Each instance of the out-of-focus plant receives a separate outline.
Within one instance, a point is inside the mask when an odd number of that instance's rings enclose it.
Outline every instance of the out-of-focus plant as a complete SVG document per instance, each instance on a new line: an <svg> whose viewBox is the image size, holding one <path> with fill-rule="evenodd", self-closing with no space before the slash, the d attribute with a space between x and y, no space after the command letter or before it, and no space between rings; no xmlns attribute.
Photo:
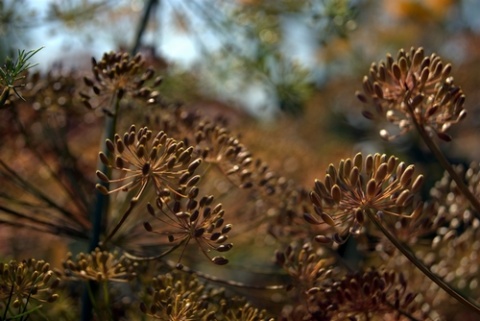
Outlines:
<svg viewBox="0 0 480 321"><path fill-rule="evenodd" d="M20 98L24 99L17 90L18 87L22 86L21 80L25 78L25 72L34 66L29 61L36 53L43 48L37 49L26 52L23 50L18 50L17 56L18 57L14 60L8 56L3 67L0 67L0 85L3 87L0 96L0 108L4 108L6 102L12 91Z"/></svg>

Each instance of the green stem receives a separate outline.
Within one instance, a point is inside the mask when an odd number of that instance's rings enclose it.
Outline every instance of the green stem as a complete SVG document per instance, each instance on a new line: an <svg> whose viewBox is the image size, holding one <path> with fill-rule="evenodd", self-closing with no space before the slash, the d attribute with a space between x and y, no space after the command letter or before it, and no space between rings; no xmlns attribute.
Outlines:
<svg viewBox="0 0 480 321"><path fill-rule="evenodd" d="M113 316L112 311L110 307L110 300L108 288L108 280L107 282L106 280L102 282L103 294L103 298L104 306L106 310L107 315L108 315L110 320L113 320Z"/></svg>
<svg viewBox="0 0 480 321"><path fill-rule="evenodd" d="M472 193L459 175L454 169L443 153L431 138L428 134L423 126L419 124L414 114L412 106L407 102L408 109L413 123L415 126L422 139L430 150L434 155L442 167L448 172L450 176L455 182L458 188L461 192L468 200L475 209L474 214L476 217L480 219L480 203L476 196Z"/></svg>
<svg viewBox="0 0 480 321"><path fill-rule="evenodd" d="M375 214L370 210L365 211L370 221L372 221L376 226L405 257L409 260L422 272L431 280L435 283L445 291L451 296L461 303L470 308L477 313L480 314L480 307L474 302L470 299L460 294L459 291L453 288L440 277L431 271L427 266L422 263L408 247L408 246L402 243L385 227L383 225Z"/></svg>

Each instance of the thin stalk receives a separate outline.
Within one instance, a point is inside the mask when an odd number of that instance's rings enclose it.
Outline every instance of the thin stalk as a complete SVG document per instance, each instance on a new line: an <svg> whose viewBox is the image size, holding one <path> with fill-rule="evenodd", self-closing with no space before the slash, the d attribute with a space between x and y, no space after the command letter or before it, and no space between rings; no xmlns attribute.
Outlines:
<svg viewBox="0 0 480 321"><path fill-rule="evenodd" d="M108 281L104 281L102 282L103 296L103 301L105 305L106 313L107 313L110 320L113 320L113 316L111 308L110 299L108 288Z"/></svg>
<svg viewBox="0 0 480 321"><path fill-rule="evenodd" d="M97 189L96 194L96 202L91 215L92 225L92 237L89 250L92 251L99 245L100 236L104 227L103 224L108 208L108 196L101 193ZM107 155L109 153L105 144L105 140L109 139L113 141L116 129L118 111L120 104L120 99L115 92L113 115L106 115L104 136L101 144L103 153ZM97 167L102 172L109 176L110 176L111 169L106 165L99 161ZM108 190L108 183L99 180L98 183L104 185Z"/></svg>
<svg viewBox="0 0 480 321"><path fill-rule="evenodd" d="M100 235L104 232L105 226L104 222L108 211L108 196L104 195L97 190L96 193L96 202L91 212L92 232L89 247L89 251L93 251L99 244L100 240ZM106 138L113 140L116 128L117 121L117 117L121 99L118 96L117 91L112 98L113 102L113 108L114 112L111 114L106 114L104 136L102 140L102 150L105 154L109 154L104 143ZM92 312L94 296L93 293L98 293L98 284L92 281L89 281L87 287L91 295L88 294L86 289L82 298L82 310L81 321L90 321L92 318ZM110 169L106 165L99 161L97 168L108 176L110 175ZM108 183L106 182L99 181L99 184L101 184L108 188Z"/></svg>
<svg viewBox="0 0 480 321"><path fill-rule="evenodd" d="M145 10L138 26L138 28L135 37L134 44L131 51L131 54L134 55L138 52L139 49L141 44L141 40L151 15L151 12L155 6L156 5L158 4L159 0L149 0L145 6Z"/></svg>
<svg viewBox="0 0 480 321"><path fill-rule="evenodd" d="M240 282L229 280L221 279L215 276L194 270L188 267L182 265L180 269L178 263L172 262L174 261L167 260L166 263L170 268L179 270L189 274L194 275L203 279L211 281L216 283L223 284L240 288L260 290L278 290L284 289L288 286L283 284L275 285L267 285L247 284Z"/></svg>
<svg viewBox="0 0 480 321"><path fill-rule="evenodd" d="M370 210L365 211L370 221L372 221L376 226L405 257L409 260L422 272L431 280L459 302L471 309L480 315L480 307L474 302L470 299L464 296L457 290L452 287L447 283L440 277L434 273L416 257L414 253L410 250L408 246L399 241L380 221L374 213Z"/></svg>
<svg viewBox="0 0 480 321"><path fill-rule="evenodd" d="M475 210L474 213L475 216L480 219L480 202L476 197L469 189L462 179L454 169L450 163L442 152L431 138L426 131L424 127L419 124L414 114L412 106L407 102L408 109L413 123L415 126L422 139L430 150L434 155L442 167L448 172L450 176L455 182L458 188L461 192L468 200Z"/></svg>

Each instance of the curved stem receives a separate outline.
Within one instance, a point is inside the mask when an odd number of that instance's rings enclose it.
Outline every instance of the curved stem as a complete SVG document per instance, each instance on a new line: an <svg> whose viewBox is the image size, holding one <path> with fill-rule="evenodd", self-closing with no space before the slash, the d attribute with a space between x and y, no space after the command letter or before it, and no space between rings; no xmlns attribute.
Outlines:
<svg viewBox="0 0 480 321"><path fill-rule="evenodd" d="M470 299L460 294L459 291L453 288L440 277L431 271L427 266L422 263L408 247L408 246L402 243L382 224L378 218L371 210L365 211L370 221L372 221L399 251L419 269L423 273L431 280L435 283L445 291L451 296L461 303L470 308L477 313L480 314L480 307L474 302Z"/></svg>
<svg viewBox="0 0 480 321"><path fill-rule="evenodd" d="M424 127L419 124L414 114L411 104L407 102L409 113L416 128L422 139L430 150L434 155L442 167L448 172L450 176L455 182L458 188L461 192L468 200L475 209L474 214L478 218L480 219L480 201L476 197L469 189L457 172L454 169L443 153L431 138L426 131Z"/></svg>

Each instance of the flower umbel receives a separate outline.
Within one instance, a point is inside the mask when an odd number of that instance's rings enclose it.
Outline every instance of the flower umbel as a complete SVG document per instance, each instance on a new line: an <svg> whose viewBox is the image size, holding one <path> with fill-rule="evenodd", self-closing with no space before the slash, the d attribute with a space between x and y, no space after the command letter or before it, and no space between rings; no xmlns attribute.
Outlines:
<svg viewBox="0 0 480 321"><path fill-rule="evenodd" d="M113 253L106 251L102 251L98 248L89 254L79 253L74 259L70 253L64 265L66 275L85 280L91 280L99 282L107 281L122 282L128 281L135 277L134 265L130 260L123 256L119 256L118 253Z"/></svg>
<svg viewBox="0 0 480 321"><path fill-rule="evenodd" d="M119 184L119 186L110 190L105 185L97 184L96 188L105 195L120 191L129 191L138 187L138 190L131 199L129 207L112 231L107 237L104 242L112 238L128 217L142 194L150 183L154 186L156 194L160 197L169 196L171 192L180 197L187 197L186 188L191 187L200 179L199 175L193 176L194 172L201 163L201 159L192 160L193 147L186 147L184 143L168 137L162 130L155 137L152 131L143 126L138 132L133 124L122 138L116 133L113 141L106 139L106 145L111 157L109 157L100 151L99 158L107 168L120 171L120 178L111 179L104 173L100 171L96 172L99 179L107 184Z"/></svg>
<svg viewBox="0 0 480 321"><path fill-rule="evenodd" d="M26 311L28 306L32 301L41 302L55 302L58 298L58 294L54 293L60 282L60 278L56 275L54 271L50 270L50 265L42 260L29 259L21 262L11 261L8 263L0 263L0 311L13 311L13 309L20 311Z"/></svg>
<svg viewBox="0 0 480 321"><path fill-rule="evenodd" d="M359 234L366 221L366 211L385 214L389 216L404 217L417 216L422 209L422 204L415 201L413 196L419 191L424 179L422 175L414 177L414 165L407 165L393 156L387 158L385 154L366 155L365 160L360 152L352 159L341 160L338 169L331 163L328 169L324 181L316 180L314 190L310 192L310 198L313 204L315 214L305 213L304 217L310 224L326 224L336 230L332 239L337 243L343 243L351 233ZM316 240L320 242L330 242L331 238L324 235L317 235Z"/></svg>
<svg viewBox="0 0 480 321"><path fill-rule="evenodd" d="M317 312L314 315L318 317L322 316L321 320L411 320L411 318L403 315L421 315L423 320L429 320L428 315L424 315L419 305L415 301L416 294L412 292L408 291L407 281L402 274L391 271L380 271L375 269L371 269L361 273L349 274L338 280L331 280L330 285L326 285L316 293L312 293L312 303L316 305Z"/></svg>
<svg viewBox="0 0 480 321"><path fill-rule="evenodd" d="M104 97L109 100L112 97L122 98L128 96L135 98L145 98L150 102L154 102L158 96L158 92L153 90L148 86L145 83L153 79L154 75L153 69L145 68L143 57L139 54L133 57L127 53L113 52L103 54L102 58L99 62L92 58L92 71L95 78L84 77L84 82L86 86L91 88L95 96ZM93 108L90 95L82 92L79 92L83 102L89 109ZM154 80L153 87L157 87L163 79L159 77ZM97 104L101 105L102 101Z"/></svg>
<svg viewBox="0 0 480 321"><path fill-rule="evenodd" d="M228 234L232 228L232 224L224 224L224 210L221 203L212 207L213 196L204 196L199 201L195 200L198 193L198 188L194 188L187 201L172 200L171 202L165 202L158 198L156 204L157 210L150 203L147 208L149 212L156 220L153 224L158 225L158 228L153 228L150 222L145 222L144 226L147 231L167 236L169 242L174 249L182 245L186 246L191 240L195 241L204 255L217 265L223 265L228 263L228 260L222 256L216 256L212 258L209 253L211 250L221 253L227 252L233 247L233 243L226 243L228 238ZM154 224L157 222L161 224Z"/></svg>
<svg viewBox="0 0 480 321"><path fill-rule="evenodd" d="M312 288L320 286L325 279L331 277L333 273L333 268L331 267L333 260L328 258L322 257L321 250L314 248L311 243L306 243L301 246L290 245L283 251L276 251L276 263L284 268L286 271L293 279L292 286L296 287L303 293L305 293Z"/></svg>
<svg viewBox="0 0 480 321"><path fill-rule="evenodd" d="M412 48L408 52L400 50L395 60L389 53L385 62L373 63L368 76L364 76L363 83L363 93L357 91L356 97L370 108L363 111L365 118L373 119L377 113L399 128L399 135L404 134L415 127L411 115L415 115L415 121L426 130L430 135L435 134L440 138L449 141L451 137L445 132L453 125L466 118L466 112L464 108L465 97L461 89L453 83L453 79L450 75L452 65L443 63L435 53L425 57L423 48ZM382 129L379 134L386 139L395 138L386 129Z"/></svg>
<svg viewBox="0 0 480 321"><path fill-rule="evenodd" d="M153 184L158 195L162 194L163 190L167 189L181 196L186 197L178 188L188 182L201 162L200 158L192 161L193 147L186 147L183 142L179 142L172 138L168 138L166 133L160 131L156 136L146 126L137 131L133 124L123 138L116 134L113 141L107 139L106 145L112 156L109 157L101 152L99 156L101 161L109 168L121 172L120 178L111 179L103 172L97 170L97 175L100 180L110 184L120 184L120 186L110 190L98 183L96 188L106 195L120 191L128 191L138 187L138 191L133 198L135 202L145 190L149 183Z"/></svg>
<svg viewBox="0 0 480 321"><path fill-rule="evenodd" d="M176 321L199 320L214 320L214 312L208 312L209 300L211 295L202 283L201 284L195 276L186 276L186 279L181 279L169 273L154 278L148 293L149 303L142 302L140 306L140 310L147 315L156 319Z"/></svg>

